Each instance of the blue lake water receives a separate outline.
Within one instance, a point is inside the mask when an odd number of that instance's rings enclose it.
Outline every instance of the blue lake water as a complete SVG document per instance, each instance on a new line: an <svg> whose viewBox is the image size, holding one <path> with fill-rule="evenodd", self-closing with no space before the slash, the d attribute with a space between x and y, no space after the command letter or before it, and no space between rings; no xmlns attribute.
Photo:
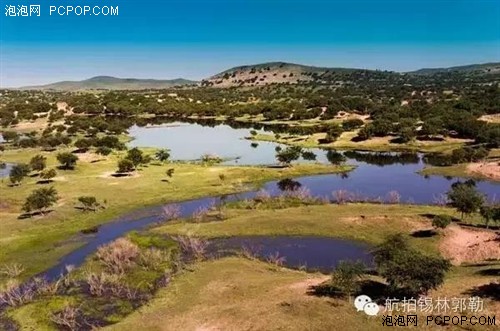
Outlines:
<svg viewBox="0 0 500 331"><path fill-rule="evenodd" d="M373 259L370 253L371 247L365 244L353 241L327 237L307 236L243 236L241 237L236 237L215 239L211 241L208 250L213 251L219 254L238 252L244 250L261 259L266 260L275 256L282 259L282 264L291 268L302 268L312 271L330 272L337 266L340 261L345 260L361 261L367 266L373 266Z"/></svg>
<svg viewBox="0 0 500 331"><path fill-rule="evenodd" d="M354 158L346 157L346 164L356 165L355 169L346 176L328 175L305 177L300 182L314 193L323 196L331 196L332 191L344 190L371 198L384 197L391 191L397 191L401 196L401 202L432 203L441 195L445 193L457 178L447 178L440 176L433 176L425 177L417 173L425 166L421 154L404 162L398 161L395 153L371 153L378 155L383 159L388 157L391 162L377 164L369 163L361 158ZM282 145L270 142L259 142L257 147L250 146L252 142L243 138L251 136L250 129L236 129L224 124L217 125L212 127L178 122L174 122L165 126L153 127L143 127L133 126L130 130L130 134L134 139L129 146L166 148L170 149L172 158L178 160L198 160L203 153L211 153L223 158L232 158L224 164L254 165L276 164L275 153L275 148ZM478 183L478 188L492 199L500 198L500 183L482 181ZM328 163L327 151L318 148L308 149L317 155L317 162ZM357 153L362 156L369 153ZM265 132L260 129L256 132Z"/></svg>

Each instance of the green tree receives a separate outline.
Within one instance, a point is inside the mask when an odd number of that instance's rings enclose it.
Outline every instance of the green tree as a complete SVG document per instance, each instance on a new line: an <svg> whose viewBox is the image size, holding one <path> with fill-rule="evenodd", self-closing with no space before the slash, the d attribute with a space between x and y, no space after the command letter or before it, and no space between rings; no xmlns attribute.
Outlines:
<svg viewBox="0 0 500 331"><path fill-rule="evenodd" d="M358 133L357 139L360 140L367 140L373 137L374 133L373 132L373 128L371 124L367 124L366 126L362 127Z"/></svg>
<svg viewBox="0 0 500 331"><path fill-rule="evenodd" d="M338 289L341 293L347 295L351 301L351 295L359 292L360 288L360 281L365 273L366 269L365 265L360 261L352 262L354 261L340 261L332 274L331 282L334 287Z"/></svg>
<svg viewBox="0 0 500 331"><path fill-rule="evenodd" d="M353 118L355 119L349 119L342 122L342 126L343 130L347 131L351 131L360 127L364 124L363 120L362 120L358 118Z"/></svg>
<svg viewBox="0 0 500 331"><path fill-rule="evenodd" d="M35 171L42 171L45 169L46 165L46 157L45 157L41 155L36 155L32 157L29 164L32 170Z"/></svg>
<svg viewBox="0 0 500 331"><path fill-rule="evenodd" d="M29 165L20 163L22 164L17 164L12 167L9 174L9 178L12 184L16 185L20 184L23 179L28 175L31 170Z"/></svg>
<svg viewBox="0 0 500 331"><path fill-rule="evenodd" d="M447 192L447 196L450 202L450 205L457 209L457 210L461 212L461 218L463 221L464 214L469 215L477 211L484 203L484 197L481 193L477 191L476 186L474 181L470 180L464 182L457 182L452 184L451 189Z"/></svg>
<svg viewBox="0 0 500 331"><path fill-rule="evenodd" d="M338 124L334 124L330 126L329 126L327 130L327 134L325 140L330 143L335 141L339 138L343 131L342 127Z"/></svg>
<svg viewBox="0 0 500 331"><path fill-rule="evenodd" d="M128 159L123 159L118 162L118 168L117 172L120 173L127 173L131 172L135 169L134 165L132 161Z"/></svg>
<svg viewBox="0 0 500 331"><path fill-rule="evenodd" d="M27 198L22 208L28 214L39 211L43 214L47 208L51 207L55 203L57 202L58 197L57 192L53 186L49 188L42 188L34 190Z"/></svg>
<svg viewBox="0 0 500 331"><path fill-rule="evenodd" d="M81 205L81 209L84 211L93 211L95 212L101 205L94 196L80 196L78 199L78 203L79 201Z"/></svg>
<svg viewBox="0 0 500 331"><path fill-rule="evenodd" d="M84 152L86 151L92 146L93 142L91 139L85 138L81 138L76 141L74 145L81 151Z"/></svg>
<svg viewBox="0 0 500 331"><path fill-rule="evenodd" d="M301 148L297 146L290 146L276 153L276 158L279 162L288 166L292 163L291 162L295 161L299 159L302 153L302 148Z"/></svg>
<svg viewBox="0 0 500 331"><path fill-rule="evenodd" d="M157 151L155 155L156 159L160 161L161 162L166 162L170 158L170 154L168 149L161 149Z"/></svg>
<svg viewBox="0 0 500 331"><path fill-rule="evenodd" d="M47 169L43 170L40 174L40 178L44 180L45 182L49 182L57 175L56 170L52 168L53 169Z"/></svg>
<svg viewBox="0 0 500 331"><path fill-rule="evenodd" d="M96 152L97 154L105 156L109 155L112 151L112 149L108 147L104 146L99 146L98 148L97 146Z"/></svg>
<svg viewBox="0 0 500 331"><path fill-rule="evenodd" d="M432 224L433 227L443 229L447 227L451 222L452 220L451 216L444 214L439 214L441 215L436 215L433 217Z"/></svg>
<svg viewBox="0 0 500 331"><path fill-rule="evenodd" d="M449 261L439 257L427 256L409 247L406 238L401 234L396 234L389 237L381 244L376 248L373 254L378 274L386 279L392 291L413 295L426 294L429 290L438 288L443 282L446 272L450 269L451 265Z"/></svg>
<svg viewBox="0 0 500 331"><path fill-rule="evenodd" d="M175 170L174 168L170 168L166 171L166 175L170 178L172 178Z"/></svg>
<svg viewBox="0 0 500 331"><path fill-rule="evenodd" d="M414 129L410 127L401 127L398 133L399 137L399 141L402 143L406 143L410 142L414 137L415 139L416 134Z"/></svg>
<svg viewBox="0 0 500 331"><path fill-rule="evenodd" d="M69 170L70 169L74 169L75 166L77 161L78 161L78 157L75 155L69 152L63 152L58 154L56 158L61 165L61 168Z"/></svg>
<svg viewBox="0 0 500 331"><path fill-rule="evenodd" d="M500 205L496 204L498 205L484 205L480 207L480 213L482 217L487 228L489 227L490 222L493 222L492 221L496 223L500 222Z"/></svg>
<svg viewBox="0 0 500 331"><path fill-rule="evenodd" d="M133 148L128 151L126 156L125 158L131 161L134 167L135 168L144 162L144 156L142 151L137 148Z"/></svg>

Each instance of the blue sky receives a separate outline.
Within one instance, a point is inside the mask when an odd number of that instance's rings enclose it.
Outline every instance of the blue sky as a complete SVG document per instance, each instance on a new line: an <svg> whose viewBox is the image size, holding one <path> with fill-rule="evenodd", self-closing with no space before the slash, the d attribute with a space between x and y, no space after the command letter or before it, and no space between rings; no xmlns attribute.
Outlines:
<svg viewBox="0 0 500 331"><path fill-rule="evenodd" d="M145 0L141 1L121 0L5 0L5 4L41 4L41 17L12 17L0 16L0 83L3 87L46 83L61 80L76 80L98 75L147 78L203 78L233 66L268 61L288 61L321 66L352 67L405 71L425 67L448 66L472 63L500 61L500 0L338 0ZM119 16L49 16L49 5L119 6Z"/></svg>

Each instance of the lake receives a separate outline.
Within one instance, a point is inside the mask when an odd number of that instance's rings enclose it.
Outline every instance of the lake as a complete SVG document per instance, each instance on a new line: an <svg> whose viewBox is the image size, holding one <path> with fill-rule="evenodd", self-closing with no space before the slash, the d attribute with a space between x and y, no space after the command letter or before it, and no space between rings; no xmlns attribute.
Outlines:
<svg viewBox="0 0 500 331"><path fill-rule="evenodd" d="M423 176L417 173L425 166L421 154L378 153L348 151L342 153L346 159L346 163L355 165L356 169L346 175L325 175L302 177L299 182L315 195L330 197L333 191L345 190L360 196L374 199L379 197L383 199L391 191L397 191L401 197L401 202L409 202L422 204L434 202L441 197L458 178L447 178L440 176ZM269 142L258 142L258 146L252 148L251 141L244 139L250 135L251 128L234 128L225 124L210 126L188 123L175 122L160 126L134 126L130 128L129 133L135 139L130 142L131 147L147 147L166 148L170 149L172 159L179 160L195 160L205 153L211 153L228 160L224 164L233 165L259 165L276 164L275 153L276 146L287 147L280 144ZM481 181L477 184L479 189L491 199L497 199L500 195L500 183ZM317 155L317 162L328 163L327 151L319 148L307 149ZM266 132L261 129L256 132ZM268 189L274 190L274 186Z"/></svg>

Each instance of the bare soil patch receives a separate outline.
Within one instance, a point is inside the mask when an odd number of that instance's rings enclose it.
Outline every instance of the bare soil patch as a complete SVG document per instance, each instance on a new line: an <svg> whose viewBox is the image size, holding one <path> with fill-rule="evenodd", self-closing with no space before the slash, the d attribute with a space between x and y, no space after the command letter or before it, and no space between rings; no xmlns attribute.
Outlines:
<svg viewBox="0 0 500 331"><path fill-rule="evenodd" d="M294 283L288 286L289 289L301 291L302 292L306 292L310 287L319 285L320 284L330 279L330 276L323 275L323 276L314 277L312 278L306 279L302 281Z"/></svg>
<svg viewBox="0 0 500 331"><path fill-rule="evenodd" d="M83 153L79 153L77 154L79 161L90 163L95 162L102 159L103 157L95 153L90 152L87 152Z"/></svg>
<svg viewBox="0 0 500 331"><path fill-rule="evenodd" d="M459 265L465 262L472 263L481 262L490 259L500 259L500 235L493 231L474 229L469 229L461 227L457 225L450 225L444 232L444 237L440 244L440 250L445 257L450 259L454 265Z"/></svg>
<svg viewBox="0 0 500 331"><path fill-rule="evenodd" d="M494 180L500 181L500 162L498 159L497 161L491 162L472 163L467 166L467 170L469 173L478 174Z"/></svg>
<svg viewBox="0 0 500 331"><path fill-rule="evenodd" d="M500 113L495 114L485 115L484 115L479 118L479 120L480 120L492 123L500 123Z"/></svg>

